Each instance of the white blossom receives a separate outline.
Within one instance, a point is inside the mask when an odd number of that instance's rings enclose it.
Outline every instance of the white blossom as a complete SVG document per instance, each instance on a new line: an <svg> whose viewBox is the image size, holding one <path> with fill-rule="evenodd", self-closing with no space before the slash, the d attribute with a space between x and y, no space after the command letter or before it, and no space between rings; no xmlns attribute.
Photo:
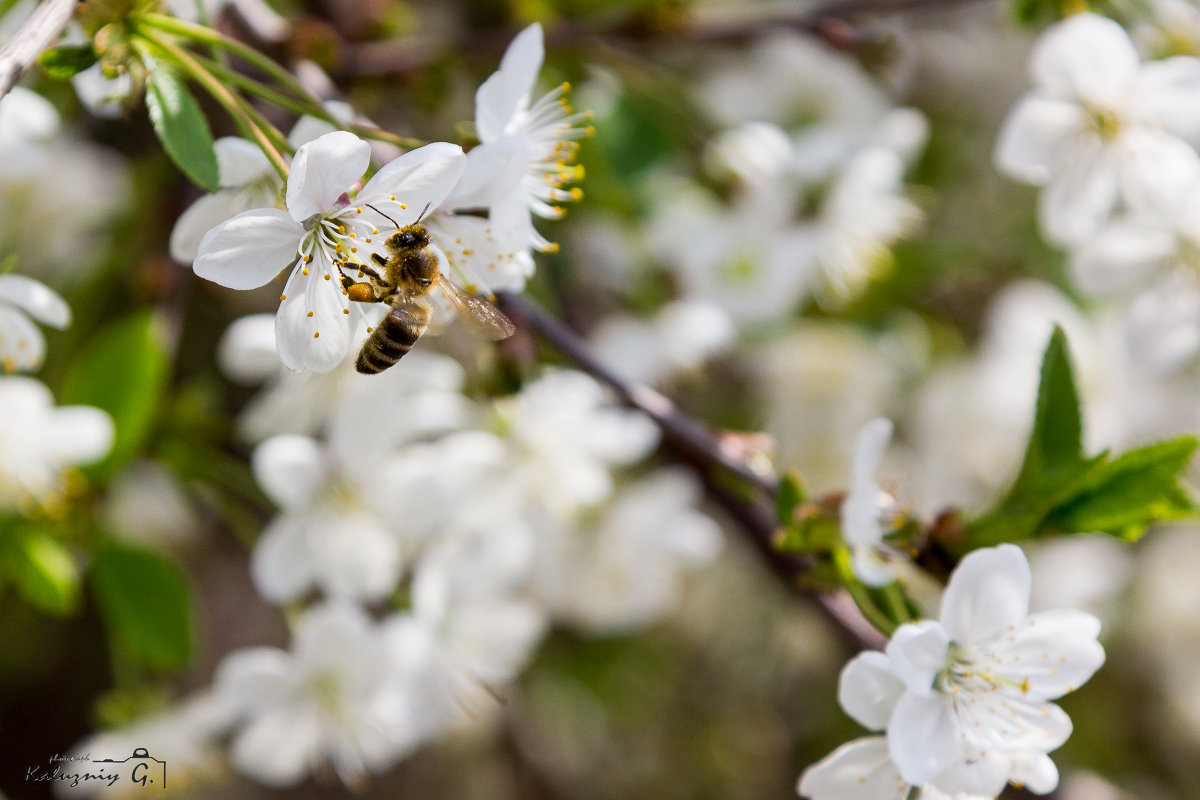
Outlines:
<svg viewBox="0 0 1200 800"><path fill-rule="evenodd" d="M1100 623L1088 614L1068 609L1028 614L1031 576L1028 563L1018 547L1007 544L972 552L957 566L943 595L939 619L904 624L896 630L885 652L862 652L846 665L839 679L838 700L844 711L865 727L886 734L854 741L804 772L798 789L813 800L847 797L857 800L898 800L918 786L927 798L949 796L961 800L996 797L1009 781L1041 794L1052 791L1058 783L1057 769L1046 754L1060 746L1070 734L1070 719L1050 701L1081 686L1104 662L1104 651L1096 640Z"/></svg>
<svg viewBox="0 0 1200 800"><path fill-rule="evenodd" d="M613 315L605 318L591 337L595 353L616 372L631 381L654 384L662 383L678 374L697 370L711 357L727 350L732 343L735 333L732 321L718 306L705 301L678 300L664 305L652 318L644 320L629 316Z"/></svg>
<svg viewBox="0 0 1200 800"><path fill-rule="evenodd" d="M218 669L214 685L215 692L233 711L238 721L230 752L232 763L241 772L275 788L292 787L328 761L342 781L350 787L361 786L368 773L380 772L420 744L409 695L397 679L398 673L382 631L356 606L333 604L312 609L295 625L290 652L264 647L238 651L226 657Z"/></svg>
<svg viewBox="0 0 1200 800"><path fill-rule="evenodd" d="M658 432L654 424L640 413L615 407L600 385L583 373L564 370L549 373L522 388L518 394L498 400L495 405L503 437L509 449L509 480L516 491L561 520L581 508L593 506L607 499L614 488L610 469L639 461L657 444Z"/></svg>
<svg viewBox="0 0 1200 800"><path fill-rule="evenodd" d="M719 554L723 539L716 522L695 508L701 492L694 479L684 473L664 470L641 480L617 494L601 520L577 529L556 529L542 532L535 591L557 616L590 632L617 633L645 626L673 610L679 602L685 572L711 562Z"/></svg>
<svg viewBox="0 0 1200 800"><path fill-rule="evenodd" d="M5 411L0 417L0 510L16 510L25 514L38 508L51 509L64 500L68 487L68 474L72 468L93 463L107 455L113 443L114 431L111 418L101 410L87 406L56 407L50 391L38 381L23 376L0 376L0 407Z"/></svg>
<svg viewBox="0 0 1200 800"><path fill-rule="evenodd" d="M1029 65L1036 88L1015 105L1002 129L996 151L998 168L1017 179L1045 187L1041 199L1041 224L1047 237L1059 244L1078 244L1099 230L1117 208L1145 209L1157 192L1170 191L1173 182L1194 168L1198 155L1187 142L1199 133L1200 59L1181 57L1141 64L1131 39L1115 21L1081 12L1048 29L1035 46Z"/></svg>
<svg viewBox="0 0 1200 800"><path fill-rule="evenodd" d="M403 394L395 390L403 381L392 380L349 395L345 400L356 412L332 418L326 443L298 435L280 435L267 440L256 449L252 461L257 481L283 512L269 524L255 547L250 564L258 590L271 602L285 602L298 598L315 586L331 597L379 601L395 588L407 554L421 537L421 526L408 526L402 508L394 508L395 498L406 494L408 476L392 466L409 443L466 425L472 416L469 402L456 392L426 386Z"/></svg>
<svg viewBox="0 0 1200 800"><path fill-rule="evenodd" d="M19 87L14 87L0 99L0 174L8 175L28 173L42 163L44 143L58 133L60 121L58 113L50 103L35 92Z"/></svg>
<svg viewBox="0 0 1200 800"><path fill-rule="evenodd" d="M22 275L0 275L0 368L8 372L37 369L44 359L45 343L41 332L31 319L59 329L67 328L71 319L70 308L58 294L36 280Z"/></svg>
<svg viewBox="0 0 1200 800"><path fill-rule="evenodd" d="M859 580L870 586L882 586L896 579L896 560L899 554L884 545L883 538L896 523L900 508L895 495L882 489L877 482L876 474L892 435L893 425L887 418L876 418L865 425L855 440L851 482L841 506L842 536L853 552L853 569Z"/></svg>
<svg viewBox="0 0 1200 800"><path fill-rule="evenodd" d="M203 237L194 266L197 275L234 289L251 289L265 284L294 261L276 318L276 342L282 362L289 368L326 372L337 366L347 355L359 318L359 304L350 302L343 287L337 262L364 263L369 245L381 246L379 225L389 225L379 214L386 214L400 224L414 222L426 207L438 206L466 166L460 147L444 143L431 144L405 154L384 166L351 200L350 193L371 159L369 145L348 132L333 132L299 148L293 161L286 191L287 212L268 207L244 212L220 224Z"/></svg>

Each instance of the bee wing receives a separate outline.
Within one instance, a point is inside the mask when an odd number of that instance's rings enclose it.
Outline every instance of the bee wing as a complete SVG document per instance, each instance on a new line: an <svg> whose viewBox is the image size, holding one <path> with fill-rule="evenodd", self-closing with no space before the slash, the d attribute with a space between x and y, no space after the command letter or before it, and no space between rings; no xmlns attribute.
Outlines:
<svg viewBox="0 0 1200 800"><path fill-rule="evenodd" d="M511 320L488 301L465 292L440 273L437 278L437 284L462 316L469 320L474 328L481 334L493 340L501 340L512 336L516 331L516 327Z"/></svg>

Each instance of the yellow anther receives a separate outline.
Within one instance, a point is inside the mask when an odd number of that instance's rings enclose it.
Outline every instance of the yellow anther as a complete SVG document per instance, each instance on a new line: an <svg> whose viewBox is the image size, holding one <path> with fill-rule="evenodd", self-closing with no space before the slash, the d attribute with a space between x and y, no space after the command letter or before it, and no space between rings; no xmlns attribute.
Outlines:
<svg viewBox="0 0 1200 800"><path fill-rule="evenodd" d="M374 228L372 231L372 233L376 235L379 234L379 230L378 228Z"/></svg>
<svg viewBox="0 0 1200 800"><path fill-rule="evenodd" d="M349 233L349 238L356 238L356 233L352 232Z"/></svg>
<svg viewBox="0 0 1200 800"><path fill-rule="evenodd" d="M314 332L314 337L312 338L319 338L319 332Z"/></svg>
<svg viewBox="0 0 1200 800"><path fill-rule="evenodd" d="M326 280L330 280L330 275L327 273L323 275L323 278Z"/></svg>
<svg viewBox="0 0 1200 800"><path fill-rule="evenodd" d="M583 191L579 187L575 187L570 190L570 199L573 201L578 201L582 199L583 195Z"/></svg>
<svg viewBox="0 0 1200 800"><path fill-rule="evenodd" d="M350 250L351 253L357 253L357 248L353 247L351 247Z"/></svg>
<svg viewBox="0 0 1200 800"><path fill-rule="evenodd" d="M310 264L313 259L313 257L310 253L310 255L305 256L305 262Z"/></svg>
<svg viewBox="0 0 1200 800"><path fill-rule="evenodd" d="M408 206L406 204L402 203L401 202L400 207L403 210L407 210Z"/></svg>
<svg viewBox="0 0 1200 800"><path fill-rule="evenodd" d="M369 326L365 329L367 333L371 333L373 329L373 328Z"/></svg>
<svg viewBox="0 0 1200 800"><path fill-rule="evenodd" d="M357 214L361 214L362 212L362 208L356 208L355 213Z"/></svg>
<svg viewBox="0 0 1200 800"><path fill-rule="evenodd" d="M341 233L345 233L346 229L344 225L339 225L337 230Z"/></svg>
<svg viewBox="0 0 1200 800"><path fill-rule="evenodd" d="M391 201L395 201L396 199L396 195L393 194L389 196Z"/></svg>
<svg viewBox="0 0 1200 800"><path fill-rule="evenodd" d="M368 237L364 239L367 244L372 243L372 239Z"/></svg>
<svg viewBox="0 0 1200 800"><path fill-rule="evenodd" d="M280 297L280 301L283 301L287 299L286 296L287 295L281 294Z"/></svg>
<svg viewBox="0 0 1200 800"><path fill-rule="evenodd" d="M348 308L344 309L343 310L343 314L344 314L348 315L350 312Z"/></svg>
<svg viewBox="0 0 1200 800"><path fill-rule="evenodd" d="M310 311L308 312L307 312L306 316L310 318L314 316L314 312Z"/></svg>
<svg viewBox="0 0 1200 800"><path fill-rule="evenodd" d="M302 269L302 274L307 276L310 272L309 268L305 267L303 268Z"/></svg>

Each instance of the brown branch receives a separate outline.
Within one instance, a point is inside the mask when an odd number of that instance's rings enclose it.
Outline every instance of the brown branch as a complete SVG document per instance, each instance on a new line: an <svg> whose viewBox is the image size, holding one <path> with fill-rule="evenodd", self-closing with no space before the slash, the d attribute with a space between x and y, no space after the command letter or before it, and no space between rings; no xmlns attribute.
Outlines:
<svg viewBox="0 0 1200 800"><path fill-rule="evenodd" d="M38 57L55 39L71 19L76 6L76 0L45 0L34 12L9 43L0 52L0 98L7 94Z"/></svg>
<svg viewBox="0 0 1200 800"><path fill-rule="evenodd" d="M656 47L666 43L735 44L754 39L776 30L788 29L813 35L836 49L851 50L880 44L886 39L855 24L864 17L902 14L927 9L951 9L986 0L840 0L813 8L748 12L744 6L693 12L676 23L654 24L638 17L601 27L560 20L546 29L546 47ZM513 31L503 30L472 37L469 44L452 36L439 36L428 33L360 44L346 44L342 49L343 59L335 71L337 77L408 73L427 66L446 52L466 52L491 58L503 52L512 38Z"/></svg>
<svg viewBox="0 0 1200 800"><path fill-rule="evenodd" d="M497 302L521 326L535 330L584 371L613 390L623 402L644 412L656 422L662 431L664 446L676 453L699 473L709 497L734 520L763 558L770 570L794 590L799 589L798 579L812 567L812 558L780 552L773 544L778 525L764 496L773 497L777 489L777 482L758 471L708 428L675 408L671 401L649 387L627 381L617 375L597 358L582 338L557 318L516 296L502 296ZM882 647L887 640L865 620L845 592L815 596L818 609L833 622L851 646L861 649ZM717 479L714 468L739 478L756 488L757 498L748 500Z"/></svg>

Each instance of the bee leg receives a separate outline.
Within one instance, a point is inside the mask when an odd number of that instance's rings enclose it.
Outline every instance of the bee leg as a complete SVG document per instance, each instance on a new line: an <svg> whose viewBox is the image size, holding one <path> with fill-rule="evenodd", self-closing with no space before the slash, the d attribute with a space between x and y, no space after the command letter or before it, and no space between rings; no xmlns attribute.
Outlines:
<svg viewBox="0 0 1200 800"><path fill-rule="evenodd" d="M357 281L350 275L346 273L344 262L340 262L336 265L342 274L341 281L344 291L353 301L370 303L385 302L377 296L374 286L370 283Z"/></svg>

